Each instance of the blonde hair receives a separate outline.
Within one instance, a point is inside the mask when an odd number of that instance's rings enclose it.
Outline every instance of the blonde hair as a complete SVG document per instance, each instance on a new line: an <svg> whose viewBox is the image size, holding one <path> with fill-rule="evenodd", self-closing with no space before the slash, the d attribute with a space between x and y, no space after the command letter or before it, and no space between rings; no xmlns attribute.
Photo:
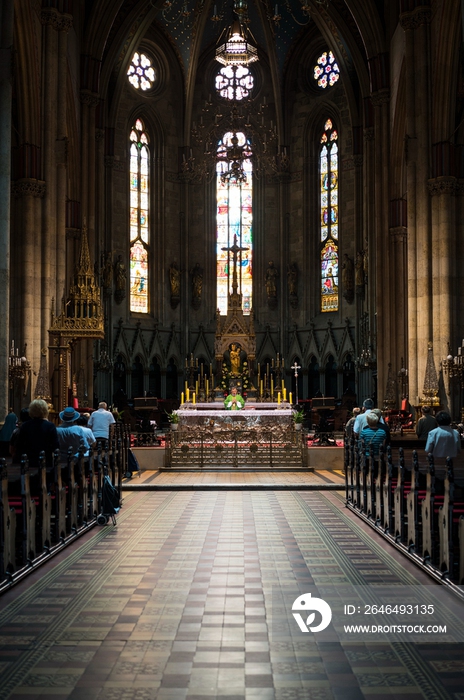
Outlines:
<svg viewBox="0 0 464 700"><path fill-rule="evenodd" d="M42 399L34 399L30 404L28 409L30 418L40 418L45 420L48 418L49 412L48 404Z"/></svg>

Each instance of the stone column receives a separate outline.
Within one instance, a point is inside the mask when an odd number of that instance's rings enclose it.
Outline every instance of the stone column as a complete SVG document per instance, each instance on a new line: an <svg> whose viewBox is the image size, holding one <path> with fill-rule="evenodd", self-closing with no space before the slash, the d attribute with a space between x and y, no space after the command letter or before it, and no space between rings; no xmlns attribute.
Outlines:
<svg viewBox="0 0 464 700"><path fill-rule="evenodd" d="M409 365L410 395L411 403L417 405L424 380L428 349L428 343L432 340L433 332L431 285L432 276L431 217L428 188L430 149L430 59L431 51L429 29L431 10L425 4L400 15L400 22L406 34L406 67L407 137L406 143L408 215L408 268L409 272L408 289Z"/></svg>
<svg viewBox="0 0 464 700"><path fill-rule="evenodd" d="M27 358L31 364L32 370L38 373L40 368L41 356L41 320L40 296L36 291L40 289L41 281L41 269L37 262L41 258L39 226L43 198L45 194L45 182L29 177L16 180L11 187L16 201L15 212L16 229L18 236L22 241L16 262L17 278L16 293L18 297L17 311L15 321L15 336L18 345L27 344ZM34 374L31 379L31 390L33 395L35 384Z"/></svg>
<svg viewBox="0 0 464 700"><path fill-rule="evenodd" d="M11 1L0 4L0 309L1 313L0 334L0 421L8 414L8 389L9 385L8 372L9 339L10 315L9 311L10 261L10 198L11 176L11 122L12 100L12 56L14 3Z"/></svg>
<svg viewBox="0 0 464 700"><path fill-rule="evenodd" d="M50 323L51 300L56 297L56 218L57 212L56 167L55 146L56 142L58 78L58 32L60 25L60 13L54 8L43 8L40 17L43 27L43 45L44 49L43 72L44 77L43 86L43 176L47 184L43 207L42 258L42 269L41 344L48 345L48 330ZM56 308L60 307L63 290L60 290Z"/></svg>
<svg viewBox="0 0 464 700"><path fill-rule="evenodd" d="M377 147L375 151L375 239L376 249L374 253L375 257L375 281L369 283L368 291L372 294L375 288L376 312L372 304L368 304L369 326L377 362L378 405L383 405L383 396L386 384L388 363L391 362L393 347L395 343L394 334L390 331L394 324L388 289L392 278L388 232L388 206L389 184L388 172L389 158L389 110L390 94L388 88L382 88L371 97L376 111L375 120L375 136Z"/></svg>
<svg viewBox="0 0 464 700"><path fill-rule="evenodd" d="M404 226L397 226L389 228L389 237L391 253L391 258L393 274L389 289L389 293L392 299L392 316L395 329L394 336L394 346L392 349L391 364L395 373L401 369L401 358L406 356L404 349L407 348L407 334L408 330L406 314L407 308L407 283L402 281L407 279L407 253L408 229Z"/></svg>
<svg viewBox="0 0 464 700"><path fill-rule="evenodd" d="M66 206L67 184L67 103L67 58L68 32L72 25L72 17L62 14L58 27L57 90L56 101L57 119L56 142L55 146L56 156L56 229L57 233L56 240L56 291L53 295L59 299L65 294L66 282Z"/></svg>
<svg viewBox="0 0 464 700"><path fill-rule="evenodd" d="M451 353L455 355L456 349L454 345L456 334L452 322L452 310L451 305L455 303L455 297L453 292L456 273L454 262L456 251L452 241L455 231L455 195L459 193L460 188L456 177L444 176L429 180L428 185L432 201L432 310L434 355L437 361L447 356L448 352L448 343L451 343ZM445 407L449 409L447 397L442 395L441 399ZM450 393L449 379L446 391L448 397Z"/></svg>

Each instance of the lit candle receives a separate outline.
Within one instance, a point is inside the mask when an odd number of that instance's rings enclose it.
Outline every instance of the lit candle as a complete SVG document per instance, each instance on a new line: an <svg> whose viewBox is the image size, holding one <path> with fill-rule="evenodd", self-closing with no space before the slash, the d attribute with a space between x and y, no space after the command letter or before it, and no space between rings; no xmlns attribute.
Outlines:
<svg viewBox="0 0 464 700"><path fill-rule="evenodd" d="M282 391L284 388L284 381L282 378Z"/></svg>
<svg viewBox="0 0 464 700"><path fill-rule="evenodd" d="M262 397L263 393L263 380L261 380L260 383L260 394Z"/></svg>
<svg viewBox="0 0 464 700"><path fill-rule="evenodd" d="M281 402L281 392L278 392L278 404L282 403ZM285 401L285 398L284 399Z"/></svg>
<svg viewBox="0 0 464 700"><path fill-rule="evenodd" d="M205 381L205 390L207 396L209 392L209 382L207 378Z"/></svg>
<svg viewBox="0 0 464 700"><path fill-rule="evenodd" d="M195 392L198 393L198 388L199 384L197 379L195 385Z"/></svg>
<svg viewBox="0 0 464 700"><path fill-rule="evenodd" d="M289 403L292 404L292 392L290 392L289 395Z"/></svg>
<svg viewBox="0 0 464 700"><path fill-rule="evenodd" d="M187 396L188 388L188 383L186 379L185 381L185 393ZM188 401L188 398L187 399Z"/></svg>
<svg viewBox="0 0 464 700"><path fill-rule="evenodd" d="M271 395L273 399L274 389L274 381L272 375L271 378Z"/></svg>
<svg viewBox="0 0 464 700"><path fill-rule="evenodd" d="M184 403L184 392L182 392L181 395L181 405L185 404Z"/></svg>
<svg viewBox="0 0 464 700"><path fill-rule="evenodd" d="M195 404L196 404L196 396L195 391L192 396L192 403Z"/></svg>
<svg viewBox="0 0 464 700"><path fill-rule="evenodd" d="M186 391L186 401L189 402L190 398L190 390L187 386Z"/></svg>
<svg viewBox="0 0 464 700"><path fill-rule="evenodd" d="M286 389L284 386L283 391L283 400L286 401Z"/></svg>

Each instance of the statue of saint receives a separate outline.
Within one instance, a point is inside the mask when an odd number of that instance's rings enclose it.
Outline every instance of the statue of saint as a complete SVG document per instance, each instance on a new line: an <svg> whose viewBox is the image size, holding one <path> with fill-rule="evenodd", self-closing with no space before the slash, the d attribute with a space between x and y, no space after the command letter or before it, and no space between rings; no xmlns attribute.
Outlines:
<svg viewBox="0 0 464 700"><path fill-rule="evenodd" d="M180 297L180 272L176 263L177 262L173 262L169 269L169 275L171 295L173 297Z"/></svg>
<svg viewBox="0 0 464 700"><path fill-rule="evenodd" d="M113 282L113 274L112 255L111 251L106 254L104 264L102 270L102 282L103 288L107 290L111 289Z"/></svg>
<svg viewBox="0 0 464 700"><path fill-rule="evenodd" d="M115 268L116 288L119 291L125 291L126 285L126 279L127 275L126 268L122 260L122 256L120 254L115 264Z"/></svg>
<svg viewBox="0 0 464 700"><path fill-rule="evenodd" d="M232 342L229 355L230 357L231 375L236 376L240 374L241 363L240 354L240 348L234 343Z"/></svg>
<svg viewBox="0 0 464 700"><path fill-rule="evenodd" d="M275 266L273 261L269 261L269 266L266 272L265 280L266 288L267 295L269 300L277 298L277 279L279 275L277 268Z"/></svg>
<svg viewBox="0 0 464 700"><path fill-rule="evenodd" d="M118 257L114 267L115 277L115 300L118 304L125 298L126 292L126 283L127 273L126 268L123 262L121 254Z"/></svg>
<svg viewBox="0 0 464 700"><path fill-rule="evenodd" d="M238 342L232 342L223 354L223 362L232 376L236 377L241 375L244 368L244 364L247 358L247 355Z"/></svg>
<svg viewBox="0 0 464 700"><path fill-rule="evenodd" d="M363 255L359 250L356 254L355 272L354 276L356 287L364 287L364 260Z"/></svg>
<svg viewBox="0 0 464 700"><path fill-rule="evenodd" d="M292 264L288 266L287 274L288 290L289 296L297 296L298 274L298 269L296 263L292 263Z"/></svg>
<svg viewBox="0 0 464 700"><path fill-rule="evenodd" d="M345 252L342 267L342 279L343 295L347 302L351 304L353 302L354 294L354 266L353 261Z"/></svg>
<svg viewBox="0 0 464 700"><path fill-rule="evenodd" d="M364 295L364 285L365 281L364 264L363 254L359 250L356 256L355 271L355 280L356 294L362 296Z"/></svg>
<svg viewBox="0 0 464 700"><path fill-rule="evenodd" d="M194 267L191 272L192 276L192 304L195 308L199 308L201 302L203 281L203 269L198 262Z"/></svg>

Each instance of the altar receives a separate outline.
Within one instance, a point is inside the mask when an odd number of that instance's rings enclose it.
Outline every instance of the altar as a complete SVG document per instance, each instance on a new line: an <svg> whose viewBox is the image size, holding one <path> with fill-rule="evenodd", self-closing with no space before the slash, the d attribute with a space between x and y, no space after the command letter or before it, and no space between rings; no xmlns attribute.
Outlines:
<svg viewBox="0 0 464 700"><path fill-rule="evenodd" d="M225 410L222 403L213 403L185 404L177 411L178 419L177 428L170 433L166 447L166 464L172 468L196 469L207 468L261 468L265 469L276 468L298 469L303 467L305 449L301 434L295 427L292 417L293 413L290 404L248 402L243 409L234 411Z"/></svg>

